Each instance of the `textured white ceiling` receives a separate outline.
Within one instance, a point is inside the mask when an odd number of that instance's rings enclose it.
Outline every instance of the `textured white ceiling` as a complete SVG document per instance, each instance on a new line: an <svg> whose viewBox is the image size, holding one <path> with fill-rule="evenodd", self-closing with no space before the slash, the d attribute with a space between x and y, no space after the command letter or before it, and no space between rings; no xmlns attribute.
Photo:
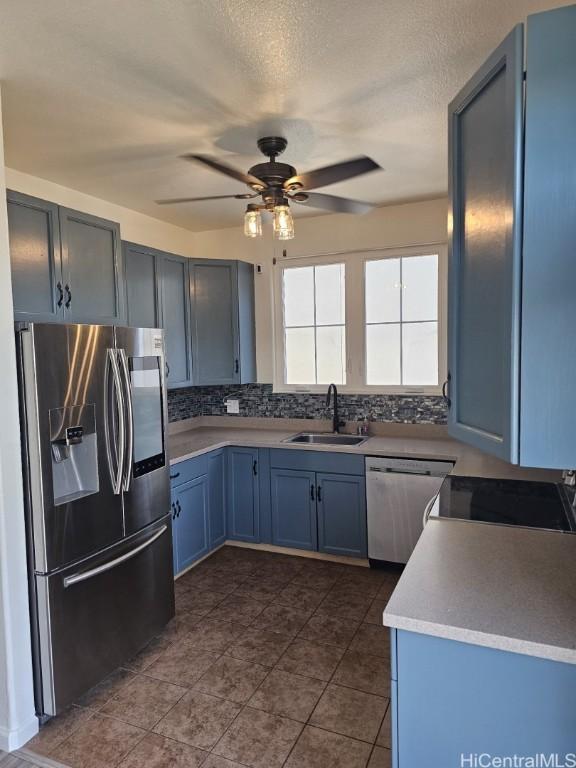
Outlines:
<svg viewBox="0 0 576 768"><path fill-rule="evenodd" d="M3 0L0 28L0 76L3 92L7 165L194 230L231 226L242 221L242 201L219 201L162 208L153 204L155 198L243 192L243 185L177 159L186 151L213 153L244 170L261 159L254 145L259 136L278 132L290 141L283 159L302 171L363 153L372 156L386 171L328 188L324 191L379 203L436 195L446 190L446 107L450 99L502 37L529 13L564 4L555 0L241 0Z"/></svg>

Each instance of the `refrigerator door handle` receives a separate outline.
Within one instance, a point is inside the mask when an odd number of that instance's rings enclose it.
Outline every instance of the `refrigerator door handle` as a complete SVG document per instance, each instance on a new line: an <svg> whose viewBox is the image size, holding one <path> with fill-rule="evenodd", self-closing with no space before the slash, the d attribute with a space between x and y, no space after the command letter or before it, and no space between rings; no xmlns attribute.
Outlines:
<svg viewBox="0 0 576 768"><path fill-rule="evenodd" d="M144 542L133 549L116 558L90 570L73 574L64 578L63 583L64 587L67 588L77 583L88 580L116 567L137 555L152 544L164 534L168 530L168 526L164 525L161 529Z"/></svg>
<svg viewBox="0 0 576 768"><path fill-rule="evenodd" d="M104 396L104 414L105 440L109 471L114 495L120 495L122 488L122 481L125 447L125 418L124 401L116 350L109 348L107 352L107 357L105 369ZM118 418L118 440L116 453L117 463L116 471L114 467L114 461L112 453L110 421L109 382L109 374L112 370L113 383L112 390L114 394Z"/></svg>
<svg viewBox="0 0 576 768"><path fill-rule="evenodd" d="M123 489L126 493L130 488L132 479L133 459L134 434L133 417L133 406L130 375L127 355L125 350L121 348L119 351L119 355L124 381L125 392L126 398L124 419L127 426L127 434L126 463L123 484Z"/></svg>

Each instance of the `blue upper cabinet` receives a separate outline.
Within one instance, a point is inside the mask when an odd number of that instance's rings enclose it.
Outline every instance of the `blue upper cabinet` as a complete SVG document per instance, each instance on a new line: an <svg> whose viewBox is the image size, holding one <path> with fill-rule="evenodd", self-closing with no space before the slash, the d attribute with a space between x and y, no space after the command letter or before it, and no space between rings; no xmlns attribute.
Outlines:
<svg viewBox="0 0 576 768"><path fill-rule="evenodd" d="M127 308L127 324L133 327L149 327L154 328L161 327L161 320L158 273L160 252L134 243L124 242L123 247L124 264L126 280Z"/></svg>
<svg viewBox="0 0 576 768"><path fill-rule="evenodd" d="M571 330L576 324L576 276L573 254L576 237L576 103L572 97L576 74L576 5L530 16L527 25L525 90L523 94L524 29L517 27L453 101L449 110L450 205L449 330L449 432L455 437L510 462L526 466L565 468L576 466L576 416L571 385L576 376L576 359Z"/></svg>
<svg viewBox="0 0 576 768"><path fill-rule="evenodd" d="M15 192L7 191L7 204L12 280L14 311L16 320L40 321L57 321L63 319L64 309L64 298L58 213L58 205Z"/></svg>
<svg viewBox="0 0 576 768"><path fill-rule="evenodd" d="M518 25L452 102L449 107L450 191L452 234L450 239L449 270L450 328L449 352L450 434L509 461L516 461L518 449L518 364L519 350L521 197L522 190L523 56L523 28Z"/></svg>
<svg viewBox="0 0 576 768"><path fill-rule="evenodd" d="M167 384L169 388L188 386L192 383L192 354L190 340L190 326L189 273L188 259L168 254L161 254L157 260L159 279L159 289L161 320L161 325L165 330L165 336Z"/></svg>
<svg viewBox="0 0 576 768"><path fill-rule="evenodd" d="M228 514L228 538L249 542L260 542L259 497L259 454L258 449L235 447L227 448L228 498L227 510Z"/></svg>
<svg viewBox="0 0 576 768"><path fill-rule="evenodd" d="M190 275L192 318L192 333L194 356L194 384L199 385L219 385L255 382L256 377L253 268L251 264L235 261L204 260L191 262Z"/></svg>
<svg viewBox="0 0 576 768"><path fill-rule="evenodd" d="M59 212L63 275L65 296L64 303L66 322L77 323L113 324L125 322L125 301L124 276L119 224L66 208L60 208Z"/></svg>

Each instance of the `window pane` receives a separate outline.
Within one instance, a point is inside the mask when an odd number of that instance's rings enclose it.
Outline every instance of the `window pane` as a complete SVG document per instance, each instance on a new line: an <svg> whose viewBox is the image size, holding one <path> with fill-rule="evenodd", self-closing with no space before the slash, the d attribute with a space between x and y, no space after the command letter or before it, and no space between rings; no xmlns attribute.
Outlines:
<svg viewBox="0 0 576 768"><path fill-rule="evenodd" d="M314 327L309 328L294 328L285 330L286 370L286 384L310 384L315 382Z"/></svg>
<svg viewBox="0 0 576 768"><path fill-rule="evenodd" d="M438 385L438 349L437 326L436 322L406 324L402 325L402 383L406 385Z"/></svg>
<svg viewBox="0 0 576 768"><path fill-rule="evenodd" d="M367 261L365 267L365 281L366 323L391 322L398 322L400 318L400 259L396 258L384 259L386 260Z"/></svg>
<svg viewBox="0 0 576 768"><path fill-rule="evenodd" d="M317 337L317 384L345 384L345 335L344 326L330 326L328 327L318 327L316 331Z"/></svg>
<svg viewBox="0 0 576 768"><path fill-rule="evenodd" d="M367 383L373 385L400 385L400 324L388 324L386 325L369 325L366 329Z"/></svg>
<svg viewBox="0 0 576 768"><path fill-rule="evenodd" d="M314 267L284 269L283 271L284 293L284 321L286 327L295 326L309 326L314 325Z"/></svg>
<svg viewBox="0 0 576 768"><path fill-rule="evenodd" d="M345 296L344 277L345 269L343 264L332 264L334 265L319 266L315 268L316 313L316 325L336 325L345 323Z"/></svg>
<svg viewBox="0 0 576 768"><path fill-rule="evenodd" d="M438 258L435 254L426 256L406 257L402 259L402 284L403 288L402 307L402 321L437 320L438 292Z"/></svg>

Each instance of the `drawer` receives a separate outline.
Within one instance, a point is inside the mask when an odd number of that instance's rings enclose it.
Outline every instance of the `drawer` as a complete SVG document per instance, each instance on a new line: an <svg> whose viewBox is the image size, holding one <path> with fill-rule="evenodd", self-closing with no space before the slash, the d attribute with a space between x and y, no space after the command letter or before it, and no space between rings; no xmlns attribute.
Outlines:
<svg viewBox="0 0 576 768"><path fill-rule="evenodd" d="M171 488L177 487L202 475L207 474L208 468L208 456L211 454L205 454L194 458L179 462L170 466L170 478Z"/></svg>
<svg viewBox="0 0 576 768"><path fill-rule="evenodd" d="M355 455L343 453L334 453L326 451L317 451L286 449L270 449L271 468L303 470L327 473L365 475L365 460L363 455Z"/></svg>

